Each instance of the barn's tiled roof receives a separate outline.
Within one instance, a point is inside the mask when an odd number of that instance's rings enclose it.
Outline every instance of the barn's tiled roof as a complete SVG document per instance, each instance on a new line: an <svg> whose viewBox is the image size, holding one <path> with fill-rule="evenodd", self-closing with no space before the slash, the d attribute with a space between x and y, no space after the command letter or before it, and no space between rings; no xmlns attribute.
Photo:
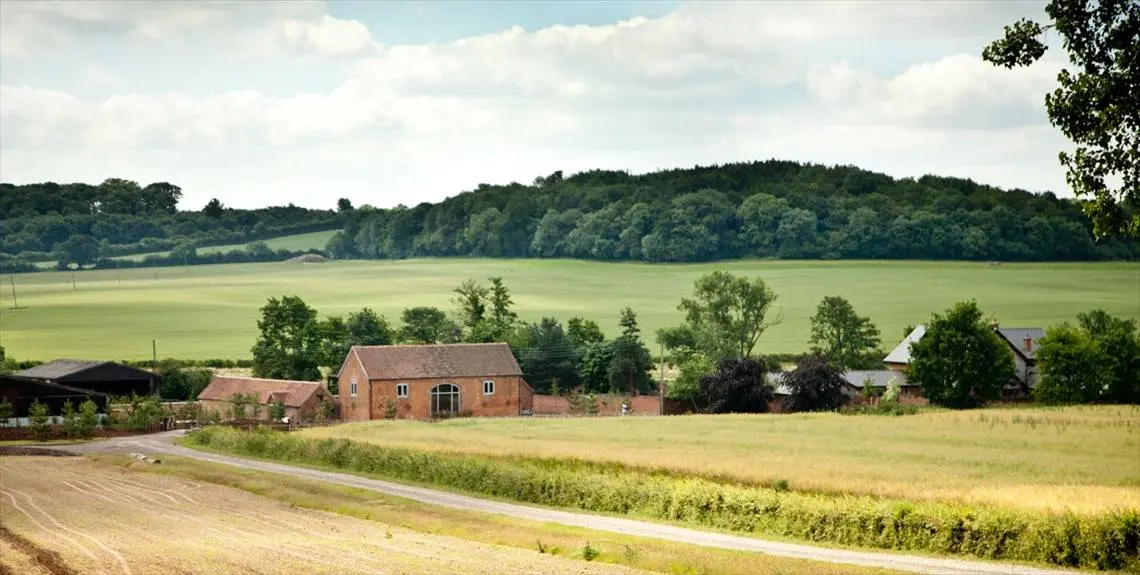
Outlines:
<svg viewBox="0 0 1140 575"><path fill-rule="evenodd" d="M106 363L106 361L77 359L58 359L12 374L21 377L48 380L60 379Z"/></svg>
<svg viewBox="0 0 1140 575"><path fill-rule="evenodd" d="M472 377L521 376L522 372L508 345L504 343L478 344L402 345L376 346L354 346L347 361L353 361L352 354L360 361L369 380L420 379L436 379Z"/></svg>
<svg viewBox="0 0 1140 575"><path fill-rule="evenodd" d="M286 407L299 407L316 394L324 389L320 383L312 382L236 377L213 377L209 385L198 396L198 400L205 400L228 401L235 393L252 394L256 396L260 404L264 405L269 403L271 399L282 399Z"/></svg>

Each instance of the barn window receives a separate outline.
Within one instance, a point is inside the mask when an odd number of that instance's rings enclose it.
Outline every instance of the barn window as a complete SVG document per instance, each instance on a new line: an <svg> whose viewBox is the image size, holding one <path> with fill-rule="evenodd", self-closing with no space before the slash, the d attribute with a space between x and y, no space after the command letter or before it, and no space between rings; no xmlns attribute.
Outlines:
<svg viewBox="0 0 1140 575"><path fill-rule="evenodd" d="M439 414L454 414L460 411L460 390L455 384L445 383L433 387L430 392L429 403L430 412L433 417Z"/></svg>
<svg viewBox="0 0 1140 575"><path fill-rule="evenodd" d="M400 383L402 384L397 384L396 389L396 393L398 398L407 398L409 392L408 388L408 384L404 383Z"/></svg>
<svg viewBox="0 0 1140 575"><path fill-rule="evenodd" d="M491 380L485 380L483 383L483 395L493 395L495 392L495 382Z"/></svg>
<svg viewBox="0 0 1140 575"><path fill-rule="evenodd" d="M358 395L358 384L357 379L353 378L350 385L350 395L354 397Z"/></svg>

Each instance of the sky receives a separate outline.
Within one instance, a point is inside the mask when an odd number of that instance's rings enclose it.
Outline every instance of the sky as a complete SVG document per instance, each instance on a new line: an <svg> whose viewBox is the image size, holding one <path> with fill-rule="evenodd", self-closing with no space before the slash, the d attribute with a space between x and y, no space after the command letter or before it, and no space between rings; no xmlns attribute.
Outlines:
<svg viewBox="0 0 1140 575"><path fill-rule="evenodd" d="M16 183L47 181L97 183L114 176L146 183L166 181L183 187L183 209L198 209L214 196L231 208L287 204L331 209L340 197L379 207L437 201L484 184L529 183L537 176L605 168L641 173L659 169L771 159L858 166L903 178L932 174L967 177L982 183L1069 195L1056 154L1069 145L1046 117L1042 99L1055 85L1063 56L1055 47L1035 66L1010 71L981 61L980 50L1019 17L1043 18L1044 0L630 1L406 1L368 2L109 1L0 2L0 181Z"/></svg>

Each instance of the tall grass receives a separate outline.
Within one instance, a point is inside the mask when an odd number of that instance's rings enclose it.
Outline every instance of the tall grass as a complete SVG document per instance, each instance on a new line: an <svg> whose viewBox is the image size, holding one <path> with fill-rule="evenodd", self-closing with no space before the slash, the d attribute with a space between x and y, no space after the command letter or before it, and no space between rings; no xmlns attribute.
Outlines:
<svg viewBox="0 0 1140 575"><path fill-rule="evenodd" d="M188 443L221 451L304 464L315 464L419 483L426 483L525 502L686 522L737 531L780 535L806 540L876 548L941 553L1099 569L1117 569L1140 566L1140 511L1122 511L1094 516L1065 513L1029 513L999 509L877 499L869 497L832 497L718 483L704 479L640 471L613 464L485 456L391 448L339 439L319 440L269 432L244 432L212 426L188 435Z"/></svg>

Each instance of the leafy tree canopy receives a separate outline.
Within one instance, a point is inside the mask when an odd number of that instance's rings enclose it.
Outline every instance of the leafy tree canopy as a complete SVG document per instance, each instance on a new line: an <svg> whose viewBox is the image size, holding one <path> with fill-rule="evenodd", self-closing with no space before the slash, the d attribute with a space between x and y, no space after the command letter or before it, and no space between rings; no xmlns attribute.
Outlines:
<svg viewBox="0 0 1140 575"><path fill-rule="evenodd" d="M312 381L316 380L321 376L317 367L320 360L322 338L316 311L297 296L284 296L280 298L271 298L261 309L261 317L258 322L259 335L253 348L253 372L255 377Z"/></svg>
<svg viewBox="0 0 1140 575"><path fill-rule="evenodd" d="M848 403L849 399L844 390L847 383L843 376L843 372L826 358L820 355L810 355L800 360L793 371L783 374L782 383L789 389L790 395L784 400L784 408L789 411L833 411Z"/></svg>
<svg viewBox="0 0 1140 575"><path fill-rule="evenodd" d="M705 411L709 413L764 413L769 411L769 404L774 398L774 391L767 379L768 365L764 360L747 358L727 358L718 362L716 371L700 380L701 394L709 401Z"/></svg>
<svg viewBox="0 0 1140 575"><path fill-rule="evenodd" d="M1099 399L1107 388L1111 377L1109 359L1098 342L1082 330L1066 322L1048 329L1045 337L1040 340L1036 356L1041 368L1041 378L1033 390L1033 396L1037 401L1048 404L1087 403Z"/></svg>
<svg viewBox="0 0 1140 575"><path fill-rule="evenodd" d="M815 350L840 367L850 369L871 366L879 361L880 332L869 318L858 316L850 302L840 296L830 296L824 298L817 308L816 314L811 318L811 334L810 343L816 345Z"/></svg>
<svg viewBox="0 0 1140 575"><path fill-rule="evenodd" d="M976 302L958 302L943 315L933 314L924 336L911 345L911 362L908 368L908 379L921 387L923 395L933 404L954 408L976 407L987 401L1000 399L1004 385L1014 380L1014 361L1009 347L985 320Z"/></svg>
<svg viewBox="0 0 1140 575"><path fill-rule="evenodd" d="M1049 20L1045 25L1025 18L1005 27L1003 37L989 44L983 51L983 58L993 64L1010 68L1032 65L1045 55L1048 48L1042 38L1048 29L1060 35L1063 49L1071 65L1058 73L1058 88L1044 98L1050 121L1076 146L1074 153L1060 152L1060 160L1067 170L1067 182L1077 196L1088 200L1085 209L1092 220L1094 232L1099 236L1122 235L1140 238L1140 118L1140 4L1134 0L1050 0L1044 8Z"/></svg>
<svg viewBox="0 0 1140 575"><path fill-rule="evenodd" d="M686 314L686 331L671 331L664 334L664 339L677 343L692 334L694 345L708 357L717 359L725 357L743 358L751 356L760 336L769 327L778 323L781 318L768 319L767 315L770 307L777 297L761 278L750 279L737 277L725 271L717 271L702 277L695 282L693 298L684 298L678 308Z"/></svg>

